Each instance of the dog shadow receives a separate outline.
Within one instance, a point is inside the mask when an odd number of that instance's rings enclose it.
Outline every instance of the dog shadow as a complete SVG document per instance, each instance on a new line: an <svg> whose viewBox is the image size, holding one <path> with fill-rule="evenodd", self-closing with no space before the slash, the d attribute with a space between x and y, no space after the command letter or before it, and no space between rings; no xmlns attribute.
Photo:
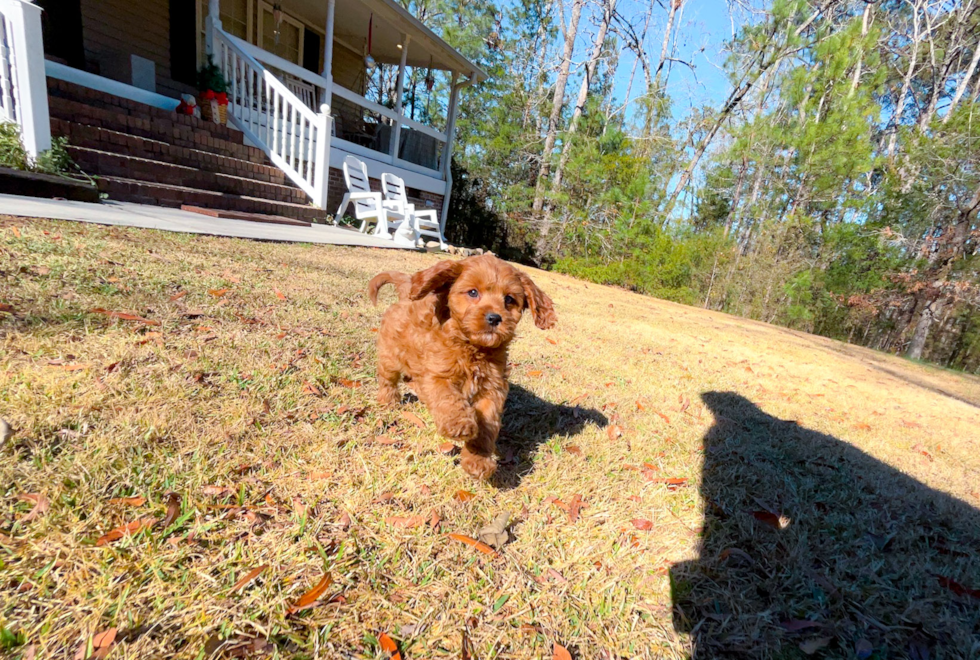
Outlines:
<svg viewBox="0 0 980 660"><path fill-rule="evenodd" d="M841 440L768 415L749 400L735 393L712 392L701 395L716 421L705 437L701 487L705 518L696 560L675 564L669 572L675 630L690 636L694 658L802 658L819 650L821 657L862 658L980 658L980 512L965 502L923 484Z"/></svg>
<svg viewBox="0 0 980 660"><path fill-rule="evenodd" d="M569 406L548 402L521 386L511 384L503 415L501 432L497 445L497 451L500 459L493 483L500 489L510 489L518 486L525 475L533 469L533 460L537 447L556 436L573 436L579 434L587 425L592 424L600 428L607 426L608 420L600 411L580 406Z"/></svg>

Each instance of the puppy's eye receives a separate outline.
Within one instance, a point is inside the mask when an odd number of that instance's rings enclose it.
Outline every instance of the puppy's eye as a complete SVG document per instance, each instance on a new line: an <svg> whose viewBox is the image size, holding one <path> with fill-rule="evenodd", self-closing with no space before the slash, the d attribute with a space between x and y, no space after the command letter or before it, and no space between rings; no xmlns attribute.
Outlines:
<svg viewBox="0 0 980 660"><path fill-rule="evenodd" d="M516 300L511 296L507 295L504 300L506 306L511 306L516 304Z"/></svg>
<svg viewBox="0 0 980 660"><path fill-rule="evenodd" d="M473 298L477 298L479 295L479 293L477 289L472 289L467 292L467 293L469 297Z"/></svg>

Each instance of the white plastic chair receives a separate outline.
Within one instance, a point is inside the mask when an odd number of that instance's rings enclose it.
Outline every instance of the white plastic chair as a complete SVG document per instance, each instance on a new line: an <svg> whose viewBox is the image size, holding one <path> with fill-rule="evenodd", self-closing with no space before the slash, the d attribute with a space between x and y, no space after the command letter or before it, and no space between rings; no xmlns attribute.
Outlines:
<svg viewBox="0 0 980 660"><path fill-rule="evenodd" d="M334 225L339 224L348 206L353 202L355 219L361 220L360 232L366 232L369 220L376 224L373 234L380 237L392 239L397 244L416 247L417 236L410 214L401 211L396 205L382 201L382 193L371 191L365 163L357 158L349 155L345 160L343 166L344 179L348 189L334 218Z"/></svg>
<svg viewBox="0 0 980 660"><path fill-rule="evenodd" d="M383 173L382 178L382 187L386 200L386 205L411 218L415 232L421 236L430 236L438 239L441 249L445 250L448 246L442 234L437 212L433 209L416 210L414 205L409 203L403 179L391 173Z"/></svg>

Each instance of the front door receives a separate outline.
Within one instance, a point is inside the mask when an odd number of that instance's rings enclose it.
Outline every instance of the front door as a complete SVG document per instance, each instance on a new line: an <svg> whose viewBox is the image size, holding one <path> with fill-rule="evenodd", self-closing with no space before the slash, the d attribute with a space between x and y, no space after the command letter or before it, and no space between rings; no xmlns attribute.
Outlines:
<svg viewBox="0 0 980 660"><path fill-rule="evenodd" d="M45 55L49 58L79 69L85 69L85 58L82 29L82 21L80 0L37 0L37 4L42 8L42 32Z"/></svg>

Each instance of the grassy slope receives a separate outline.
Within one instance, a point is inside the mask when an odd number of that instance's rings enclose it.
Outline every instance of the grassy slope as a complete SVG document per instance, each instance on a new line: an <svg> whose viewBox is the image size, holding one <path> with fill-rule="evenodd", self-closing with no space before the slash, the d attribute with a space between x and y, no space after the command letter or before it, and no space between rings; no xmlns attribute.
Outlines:
<svg viewBox="0 0 980 660"><path fill-rule="evenodd" d="M96 632L119 629L112 657L202 657L217 641L268 637L281 657L383 657L373 642L383 631L399 641L407 658L459 657L464 626L478 658L548 658L556 641L583 657L687 657L695 645L708 651L794 658L807 640L826 642L829 655L847 656L861 642L900 658L912 643L966 650L977 641L977 601L936 576L979 590L980 381L819 338L539 272L533 277L555 300L560 326L543 333L526 320L512 353L515 400L505 417L504 464L497 485L475 484L442 452L425 408L409 403L426 428L373 405L373 330L380 316L363 294L369 276L386 269L413 271L436 262L433 256L388 251L273 244L0 217L0 299L15 310L0 316L0 415L19 431L0 451L0 623L37 649L37 657L69 657ZM512 540L495 560L445 537L446 531L471 535L502 510L513 514ZM100 547L93 544L105 532L143 516L164 517L168 492L180 495L180 515L171 523ZM326 573L334 580L323 600L344 596L287 618L289 606ZM431 515L441 517L441 529L394 526L387 518ZM156 328L91 312L93 308L130 312L162 323ZM42 493L51 508L31 521L21 493ZM566 501L577 493L587 504L575 522L548 497ZM778 624L789 619L817 619L823 626L789 634ZM234 595L229 590L249 569L268 564L263 574ZM779 531L754 514L765 509L784 517ZM141 507L109 502L124 495L148 498ZM672 491L659 477L688 479ZM671 565L679 612L672 615ZM476 496L459 502L461 488Z"/></svg>

